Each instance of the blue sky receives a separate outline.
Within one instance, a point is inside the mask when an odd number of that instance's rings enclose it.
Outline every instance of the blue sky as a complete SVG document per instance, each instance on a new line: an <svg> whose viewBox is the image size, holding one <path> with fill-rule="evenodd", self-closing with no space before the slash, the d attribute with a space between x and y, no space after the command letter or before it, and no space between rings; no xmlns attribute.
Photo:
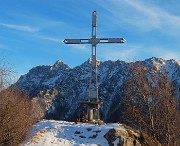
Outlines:
<svg viewBox="0 0 180 146"><path fill-rule="evenodd" d="M1 58L5 58L11 65L14 70L18 72L19 75L27 73L31 68L40 65L53 65L57 60L61 60L65 63L72 67L82 64L85 61L90 57L91 49L91 45L65 45L62 41L66 38L91 38L91 21L92 13L95 9L98 14L98 37L122 37L126 39L125 44L103 44L97 46L98 59L102 61L119 59L126 61L143 60L152 57L160 57L166 59L173 59L180 60L180 2L176 0L114 0L34 0L0 0L0 50Z"/></svg>

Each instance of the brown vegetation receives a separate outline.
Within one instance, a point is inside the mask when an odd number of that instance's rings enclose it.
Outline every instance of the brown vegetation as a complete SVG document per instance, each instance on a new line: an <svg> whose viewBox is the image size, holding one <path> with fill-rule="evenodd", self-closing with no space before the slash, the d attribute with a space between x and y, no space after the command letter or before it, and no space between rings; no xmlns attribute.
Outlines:
<svg viewBox="0 0 180 146"><path fill-rule="evenodd" d="M25 137L27 132L34 122L34 120L32 116L31 117L32 113L31 109L32 107L31 102L29 101L27 96L19 90L15 89L7 88L9 89L3 90L0 94L0 125L1 129L0 130L0 145L18 145Z"/></svg>
<svg viewBox="0 0 180 146"><path fill-rule="evenodd" d="M1 67L0 68L0 86L0 135L0 146L15 146L22 142L24 140L29 129L35 121L35 119L33 115L35 110L36 110L26 94L16 88L7 88L7 86L10 80L10 71Z"/></svg>
<svg viewBox="0 0 180 146"><path fill-rule="evenodd" d="M124 117L127 122L132 126L149 134L156 142L160 141L163 145L168 146L177 146L180 142L179 132L180 130L179 120L180 112L178 108L179 104L178 98L173 90L174 86L168 82L168 77L166 73L158 72L156 73L152 70L145 68L141 63L137 63L132 66L130 72L130 76L127 80L125 84L125 95L123 100L124 112Z"/></svg>

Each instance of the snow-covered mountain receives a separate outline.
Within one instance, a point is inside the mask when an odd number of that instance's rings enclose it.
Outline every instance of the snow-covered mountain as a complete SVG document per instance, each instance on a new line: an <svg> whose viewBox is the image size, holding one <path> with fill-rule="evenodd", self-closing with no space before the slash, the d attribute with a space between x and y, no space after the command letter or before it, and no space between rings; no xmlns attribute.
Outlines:
<svg viewBox="0 0 180 146"><path fill-rule="evenodd" d="M72 68L65 64L61 61L57 61L54 65L50 66L45 65L32 68L27 74L21 76L16 85L22 89L26 90L30 95L32 99L40 104L45 113L46 118L49 118L65 120L74 120L78 115L80 111L85 110L85 106L79 104L80 101L86 100L88 96L89 80L89 72L90 68L89 61L84 62L82 65ZM133 62L128 63L120 60L114 61L109 61L101 62L98 70L99 74L98 76L99 86L99 97L101 97L103 102L100 108L100 114L102 119L106 121L118 121L120 118L121 100L123 89L123 84L128 76L129 69ZM155 72L159 70L168 72L169 80L175 83L177 88L177 92L180 93L180 61L172 60L165 60L158 58L152 58L142 61L142 62L146 67L151 69Z"/></svg>

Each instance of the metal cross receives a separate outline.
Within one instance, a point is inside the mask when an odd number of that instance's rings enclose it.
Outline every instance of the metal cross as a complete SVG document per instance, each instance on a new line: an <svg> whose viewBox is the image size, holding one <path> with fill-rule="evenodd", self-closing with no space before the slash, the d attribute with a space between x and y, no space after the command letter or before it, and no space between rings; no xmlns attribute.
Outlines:
<svg viewBox="0 0 180 146"><path fill-rule="evenodd" d="M85 104L93 104L93 102L90 102L95 100L94 104L98 105L99 108L98 86L98 80L97 67L100 63L101 62L96 59L96 48L97 44L108 43L124 43L125 41L125 39L123 38L98 38L97 35L97 13L95 10L92 14L92 36L91 38L73 39L65 39L64 42L66 44L91 44L92 46L92 53L90 61L91 65L90 74L89 93L88 99L88 103ZM97 118L99 121L99 109L98 107L98 113Z"/></svg>

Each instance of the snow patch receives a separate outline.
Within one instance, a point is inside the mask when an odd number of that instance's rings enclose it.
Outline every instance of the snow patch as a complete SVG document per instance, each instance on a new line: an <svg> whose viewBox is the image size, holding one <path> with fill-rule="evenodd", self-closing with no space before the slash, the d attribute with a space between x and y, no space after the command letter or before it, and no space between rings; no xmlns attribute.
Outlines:
<svg viewBox="0 0 180 146"><path fill-rule="evenodd" d="M126 131L125 128L116 123L111 124L99 125L84 123L75 124L74 122L59 121L49 120L44 120L40 122L33 126L32 130L29 133L29 137L28 135L27 140L22 143L21 146L58 146L99 146L97 145L105 146L109 146L108 142L104 137L104 136L110 129L114 128ZM114 142L114 144L118 144L118 139Z"/></svg>

